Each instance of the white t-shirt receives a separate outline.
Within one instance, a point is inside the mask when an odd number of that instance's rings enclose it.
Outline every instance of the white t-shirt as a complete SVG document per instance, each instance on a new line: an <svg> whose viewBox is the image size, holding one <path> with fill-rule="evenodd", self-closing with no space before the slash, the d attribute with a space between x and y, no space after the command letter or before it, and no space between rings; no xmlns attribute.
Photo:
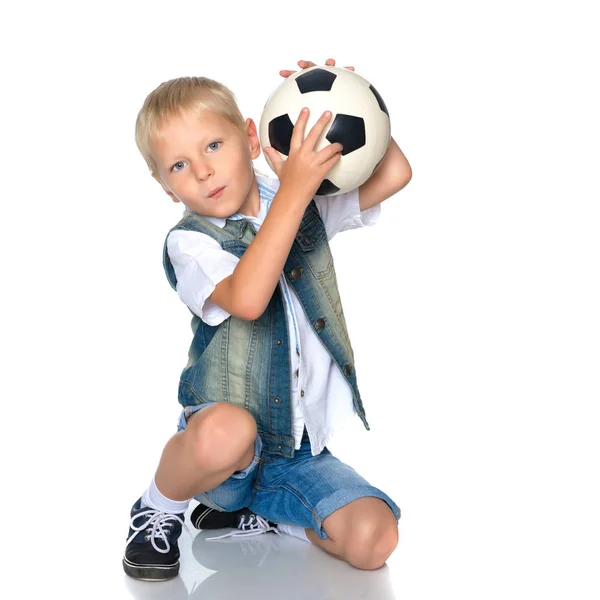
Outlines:
<svg viewBox="0 0 600 600"><path fill-rule="evenodd" d="M291 387L295 448L299 449L304 426L308 430L312 455L318 455L328 443L337 428L355 413L350 386L310 325L293 289L288 286L282 274L279 281L286 309L290 347L291 371ZM206 234L192 231L177 230L170 233L167 242L167 250L177 278L177 293L182 301L208 325L218 325L231 315L208 299L220 281L232 274L239 260L235 255L223 250L215 240ZM347 193L329 197L315 196L314 200L326 230L328 240L341 231L374 225L380 216L380 204L360 213L357 189ZM258 232L266 216L279 185L279 181L256 172L260 198L260 209L257 217L235 214L230 219L246 218ZM224 228L225 219L204 217L215 224Z"/></svg>

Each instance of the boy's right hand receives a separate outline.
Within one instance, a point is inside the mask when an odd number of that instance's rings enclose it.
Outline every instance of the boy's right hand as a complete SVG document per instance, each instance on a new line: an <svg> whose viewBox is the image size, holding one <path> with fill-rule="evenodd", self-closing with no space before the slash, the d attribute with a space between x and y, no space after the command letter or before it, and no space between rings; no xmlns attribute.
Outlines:
<svg viewBox="0 0 600 600"><path fill-rule="evenodd" d="M309 109L304 107L294 127L290 143L290 151L287 159L283 159L279 153L272 147L265 147L263 150L270 160L280 181L280 187L286 187L299 196L304 195L308 202L312 199L329 170L339 162L343 146L339 143L330 144L318 152L314 149L318 140L331 118L331 114L328 110L318 120L304 140L304 135L309 115Z"/></svg>

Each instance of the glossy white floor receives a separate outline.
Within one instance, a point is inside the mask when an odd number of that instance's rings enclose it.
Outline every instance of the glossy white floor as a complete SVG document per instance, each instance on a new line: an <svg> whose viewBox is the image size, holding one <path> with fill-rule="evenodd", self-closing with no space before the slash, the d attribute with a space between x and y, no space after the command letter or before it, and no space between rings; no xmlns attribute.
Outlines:
<svg viewBox="0 0 600 600"><path fill-rule="evenodd" d="M204 537L211 537L215 532L193 532L193 542L187 535L182 541L181 573L177 579L163 584L157 584L125 580L125 590L133 598L141 600L148 598L166 598L176 600L185 598L202 599L262 599L275 598L281 595L293 599L309 598L319 600L373 598L388 600L397 597L394 591L391 575L393 568L389 566L370 572L358 571L345 563L327 555L311 545L286 535L265 534L248 538L205 541Z"/></svg>

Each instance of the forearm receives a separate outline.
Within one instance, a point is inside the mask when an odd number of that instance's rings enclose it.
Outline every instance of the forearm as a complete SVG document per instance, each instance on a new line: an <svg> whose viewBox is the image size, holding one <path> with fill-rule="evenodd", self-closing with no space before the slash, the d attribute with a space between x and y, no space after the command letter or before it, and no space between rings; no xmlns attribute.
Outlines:
<svg viewBox="0 0 600 600"><path fill-rule="evenodd" d="M335 166L341 157L342 145L335 142L318 151L315 150L316 143L333 114L324 112L305 138L304 134L310 111L303 108L293 129L289 154L285 160L273 147L263 148L280 181L280 186L262 226L238 263L229 283L228 294L237 313L247 319L255 319L262 315L272 296L307 207L329 170Z"/></svg>
<svg viewBox="0 0 600 600"><path fill-rule="evenodd" d="M302 199L295 197L295 191L280 188L272 202L268 213L260 229L240 260L232 275L231 290L235 306L243 307L242 311L250 318L257 318L263 313L271 298L276 287L310 198Z"/></svg>

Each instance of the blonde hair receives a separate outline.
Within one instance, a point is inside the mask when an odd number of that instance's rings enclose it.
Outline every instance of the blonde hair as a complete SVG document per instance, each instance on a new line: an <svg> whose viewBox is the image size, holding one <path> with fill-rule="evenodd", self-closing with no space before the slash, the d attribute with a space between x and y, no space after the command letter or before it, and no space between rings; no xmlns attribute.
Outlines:
<svg viewBox="0 0 600 600"><path fill-rule="evenodd" d="M234 95L225 85L205 77L180 77L162 83L146 97L144 103L137 116L135 128L135 138L137 146L153 175L157 175L157 166L154 161L151 152L151 142L167 119L186 112L192 112L204 109L214 112L226 118L244 134L245 121L239 109Z"/></svg>

